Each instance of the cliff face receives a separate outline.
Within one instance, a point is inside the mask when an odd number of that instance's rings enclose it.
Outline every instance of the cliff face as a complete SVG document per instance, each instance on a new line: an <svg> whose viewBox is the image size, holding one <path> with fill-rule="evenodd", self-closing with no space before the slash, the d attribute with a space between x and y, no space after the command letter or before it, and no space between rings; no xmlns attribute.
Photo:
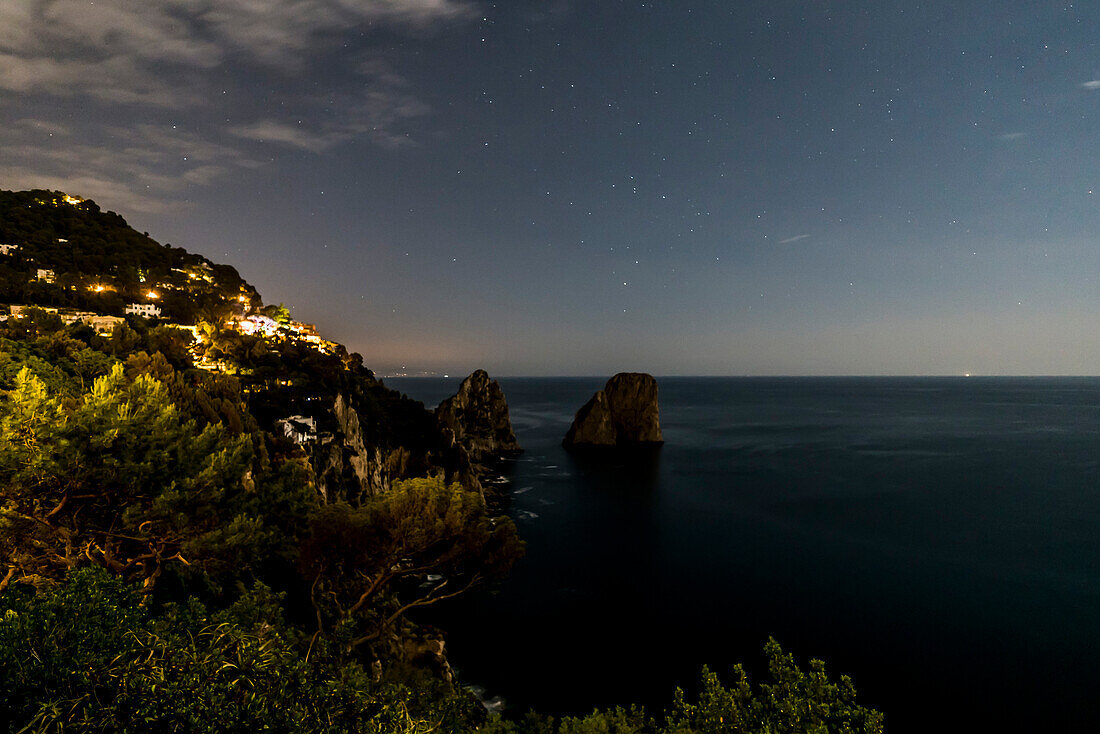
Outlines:
<svg viewBox="0 0 1100 734"><path fill-rule="evenodd" d="M659 420L658 390L656 380L650 375L642 373L619 373L610 379L603 390L597 392L577 413L572 424L563 441L564 446L611 446L644 444L655 445L663 443Z"/></svg>
<svg viewBox="0 0 1100 734"><path fill-rule="evenodd" d="M332 442L321 446L314 453L314 467L318 488L326 501L346 500L354 502L363 497L376 495L389 490L393 476L386 469L387 457L380 446L368 446L365 442L358 412L351 407L343 394L337 394L333 407L333 412L338 429Z"/></svg>
<svg viewBox="0 0 1100 734"><path fill-rule="evenodd" d="M477 463L491 457L521 450L512 428L506 399L498 383L490 378L484 370L477 370L463 381L456 395L443 401L434 413L441 428L452 433L455 441L465 449L471 461Z"/></svg>
<svg viewBox="0 0 1100 734"><path fill-rule="evenodd" d="M617 442L617 436L607 396L605 390L600 390L583 406L579 409L569 430L563 442L567 446L577 444L600 446L614 446Z"/></svg>
<svg viewBox="0 0 1100 734"><path fill-rule="evenodd" d="M378 439L374 441L353 401L342 393L337 393L331 412L335 425L331 440L314 446L311 457L318 489L326 501L344 500L355 504L363 498L387 492L395 480L428 475L442 476L446 482L458 482L469 489L484 494L482 479L487 473L484 463L521 450L512 429L506 401L502 389L482 369L465 379L457 394L443 402L434 413L434 421L427 414L425 426L433 436L424 437L414 446Z"/></svg>
<svg viewBox="0 0 1100 734"><path fill-rule="evenodd" d="M659 420L658 388L656 380L650 375L642 373L620 373L610 379L604 389L607 396L618 443L663 443Z"/></svg>
<svg viewBox="0 0 1100 734"><path fill-rule="evenodd" d="M311 458L318 489L326 502L343 500L355 504L364 498L387 492L395 480L441 474L447 481L459 481L475 491L480 491L480 485L465 482L456 459L445 455L442 441L436 441L436 452L422 447L395 446L371 441L367 436L358 411L344 394L338 392L331 411L337 425L332 440L317 446L312 451Z"/></svg>

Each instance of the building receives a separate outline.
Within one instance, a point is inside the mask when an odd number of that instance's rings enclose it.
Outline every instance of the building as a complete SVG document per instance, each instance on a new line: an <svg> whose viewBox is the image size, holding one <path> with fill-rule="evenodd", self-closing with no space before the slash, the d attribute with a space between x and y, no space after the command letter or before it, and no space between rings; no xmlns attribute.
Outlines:
<svg viewBox="0 0 1100 734"><path fill-rule="evenodd" d="M12 316L22 317L28 315L29 310L36 309L49 313L58 313L58 309L54 307L20 304L13 304L9 306L10 312Z"/></svg>
<svg viewBox="0 0 1100 734"><path fill-rule="evenodd" d="M10 311L10 316L20 318L27 316L33 308L44 312L58 315L64 324L71 325L80 322L92 328L98 333L111 333L117 325L125 323L125 318L98 314L92 312L78 311L70 309L60 309L53 307L22 304L13 304L8 307ZM0 321L5 321L10 317L0 314Z"/></svg>
<svg viewBox="0 0 1100 734"><path fill-rule="evenodd" d="M258 314L253 314L238 322L237 326L237 330L246 335L254 335L273 336L279 329L279 324L272 319L266 316Z"/></svg>
<svg viewBox="0 0 1100 734"><path fill-rule="evenodd" d="M147 304L131 303L124 308L124 313L137 315L146 318L152 318L159 317L161 313L160 308L154 304Z"/></svg>
<svg viewBox="0 0 1100 734"><path fill-rule="evenodd" d="M276 422L276 426L282 428L285 436L299 445L311 442L316 441L318 437L316 426L316 421L313 417L309 417L298 415L294 415Z"/></svg>
<svg viewBox="0 0 1100 734"><path fill-rule="evenodd" d="M111 333L116 326L125 322L125 318L106 315L94 315L84 320L84 323L92 328L98 333Z"/></svg>
<svg viewBox="0 0 1100 734"><path fill-rule="evenodd" d="M19 249L20 249L20 245L16 244L0 244L0 255L10 255Z"/></svg>
<svg viewBox="0 0 1100 734"><path fill-rule="evenodd" d="M312 324L294 321L291 321L287 324L289 329L300 336L319 336L315 325Z"/></svg>
<svg viewBox="0 0 1100 734"><path fill-rule="evenodd" d="M37 280L43 281L51 284L56 282L56 273L51 269L37 269L37 273L36 276Z"/></svg>
<svg viewBox="0 0 1100 734"><path fill-rule="evenodd" d="M59 314L64 324L69 325L78 322L87 323L89 319L95 318L97 314L93 312L74 311L70 309L62 309Z"/></svg>

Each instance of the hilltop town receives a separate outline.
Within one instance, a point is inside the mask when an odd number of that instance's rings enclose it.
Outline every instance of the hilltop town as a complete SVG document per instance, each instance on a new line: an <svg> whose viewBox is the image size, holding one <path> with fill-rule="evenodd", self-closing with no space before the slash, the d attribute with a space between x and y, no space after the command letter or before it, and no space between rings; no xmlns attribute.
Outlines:
<svg viewBox="0 0 1100 734"><path fill-rule="evenodd" d="M313 346L322 353L335 353L339 345L320 337L314 325L292 320L283 306L264 306L257 291L228 266L219 266L180 249L160 245L142 234L135 242L135 235L116 214L102 215L95 203L60 192L38 191L0 194L9 213L0 225L0 322L34 308L58 315L64 325L83 324L101 334L110 334L118 325L142 319L145 323L188 331L194 339L189 348L197 368L232 374L248 374L247 369L221 358L215 348L219 333L227 330L245 336L260 337L269 342L298 341ZM119 247L96 258L93 253L112 238Z"/></svg>

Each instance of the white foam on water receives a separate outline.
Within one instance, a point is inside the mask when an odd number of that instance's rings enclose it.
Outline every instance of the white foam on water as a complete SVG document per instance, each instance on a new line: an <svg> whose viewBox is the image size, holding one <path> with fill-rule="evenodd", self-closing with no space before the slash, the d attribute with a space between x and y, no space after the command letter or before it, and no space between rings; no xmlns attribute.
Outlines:
<svg viewBox="0 0 1100 734"><path fill-rule="evenodd" d="M488 697L488 693L484 687L476 685L472 685L466 687L491 714L501 713L505 707L506 703L505 699L498 695Z"/></svg>

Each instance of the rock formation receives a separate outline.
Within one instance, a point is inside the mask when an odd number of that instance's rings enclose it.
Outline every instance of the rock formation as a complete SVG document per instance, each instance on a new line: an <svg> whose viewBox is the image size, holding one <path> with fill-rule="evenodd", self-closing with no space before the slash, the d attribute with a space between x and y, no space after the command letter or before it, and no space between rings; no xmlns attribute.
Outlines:
<svg viewBox="0 0 1100 734"><path fill-rule="evenodd" d="M656 380L650 375L642 373L619 373L610 379L603 390L597 392L577 413L572 424L563 441L565 447L580 446L599 446L654 445L663 443L659 420L658 391Z"/></svg>
<svg viewBox="0 0 1100 734"><path fill-rule="evenodd" d="M408 452L392 452L394 456L387 456L381 447L368 444L364 436L358 413L343 394L337 393L332 412L336 422L336 440L316 447L314 451L313 463L319 490L327 502L339 499L355 503L366 497L388 492L394 474L400 475L400 466L393 466L408 458Z"/></svg>
<svg viewBox="0 0 1100 734"><path fill-rule="evenodd" d="M448 431L454 436L454 442L462 446L475 464L500 455L521 451L512 428L505 396L498 383L490 378L484 370L477 370L463 381L456 395L443 401L435 411L436 418L446 437Z"/></svg>
<svg viewBox="0 0 1100 734"><path fill-rule="evenodd" d="M333 431L327 437L306 447L321 495L329 502L342 501L358 504L366 498L387 492L394 481L417 476L439 475L446 483L458 482L468 489L484 494L483 480L491 475L484 463L521 450L512 429L506 401L499 385L481 369L466 378L455 396L444 401L433 414L423 413L423 425L416 415L410 424L416 431L415 439L408 434L397 441L367 430L371 415L378 417L378 405L362 404L363 398L353 393L337 393L327 423ZM411 419L407 412L403 420Z"/></svg>

